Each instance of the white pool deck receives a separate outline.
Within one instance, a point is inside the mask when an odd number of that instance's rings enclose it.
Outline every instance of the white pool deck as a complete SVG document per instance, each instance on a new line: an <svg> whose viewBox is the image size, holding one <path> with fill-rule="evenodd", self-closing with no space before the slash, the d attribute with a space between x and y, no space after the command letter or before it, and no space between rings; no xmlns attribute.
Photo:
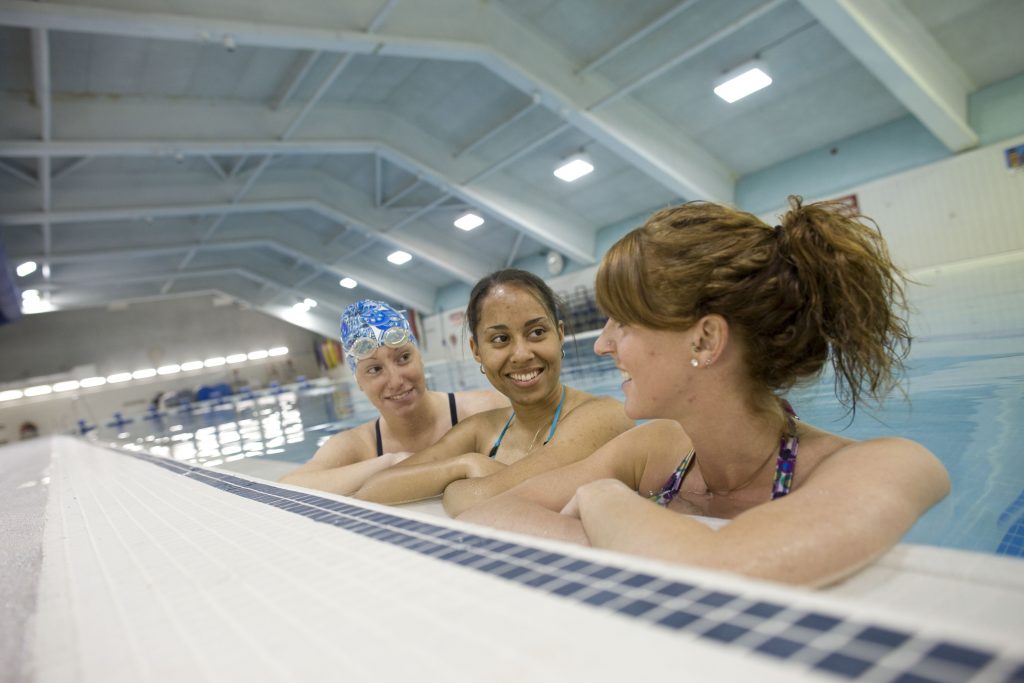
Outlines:
<svg viewBox="0 0 1024 683"><path fill-rule="evenodd" d="M0 606L0 679L7 681L539 681L706 680L723 681L1024 681L1024 562L1018 559L921 546L899 546L849 581L822 591L802 590L492 531L439 517L436 504L386 508L319 493L292 500L298 489L237 474L226 484L215 473L139 458L64 436L0 447Z"/></svg>

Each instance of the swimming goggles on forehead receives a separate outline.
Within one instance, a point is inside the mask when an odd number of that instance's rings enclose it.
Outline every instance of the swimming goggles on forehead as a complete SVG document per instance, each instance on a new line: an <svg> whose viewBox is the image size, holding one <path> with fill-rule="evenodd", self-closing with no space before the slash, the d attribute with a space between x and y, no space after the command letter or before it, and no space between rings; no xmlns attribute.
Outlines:
<svg viewBox="0 0 1024 683"><path fill-rule="evenodd" d="M412 339L411 330L403 327L396 326L383 331L378 342L377 337L360 337L355 340L346 352L358 361L367 358L377 350L382 345L391 348L399 348Z"/></svg>

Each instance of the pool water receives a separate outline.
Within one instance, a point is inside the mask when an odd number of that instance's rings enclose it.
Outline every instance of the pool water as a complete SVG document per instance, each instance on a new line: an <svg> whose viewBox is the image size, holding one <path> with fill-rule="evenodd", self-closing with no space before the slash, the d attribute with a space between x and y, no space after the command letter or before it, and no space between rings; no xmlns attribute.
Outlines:
<svg viewBox="0 0 1024 683"><path fill-rule="evenodd" d="M952 493L917 522L903 541L1024 557L1024 337L1009 336L985 340L967 339L917 343L908 364L907 401L896 392L881 409L859 408L854 419L835 399L831 377L791 393L789 399L802 419L819 427L858 439L895 435L917 440L937 455L947 467L953 483ZM134 450L144 450L196 465L252 473L255 461L273 462L280 473L307 460L329 435L374 418L377 414L362 394L350 383L291 387L280 393L211 401L153 419L135 418L131 424L101 428L94 433L98 440ZM569 352L564 370L565 381L579 389L621 398L619 373L608 359L591 356L588 343L579 343L578 354ZM484 380L471 363L447 363L428 367L428 381L435 390L480 389Z"/></svg>

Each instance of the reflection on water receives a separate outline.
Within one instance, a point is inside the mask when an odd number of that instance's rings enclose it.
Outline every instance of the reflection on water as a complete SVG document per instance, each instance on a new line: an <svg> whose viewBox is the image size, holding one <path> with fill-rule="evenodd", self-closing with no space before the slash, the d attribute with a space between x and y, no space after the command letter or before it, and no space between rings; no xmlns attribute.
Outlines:
<svg viewBox="0 0 1024 683"><path fill-rule="evenodd" d="M954 344L919 344L908 366L909 402L896 395L880 409L859 408L853 418L836 400L831 376L791 393L791 401L802 419L821 428L858 439L897 434L920 442L935 453L950 471L954 491L916 524L903 541L1024 556L1024 452L1024 340L1017 337L989 340L970 339ZM278 477L252 468L257 461L277 465L279 474L308 459L329 435L373 419L377 414L361 392L346 382L198 404L180 412L100 428L97 439L120 447L163 455L194 465L226 468L270 479ZM570 347L562 373L567 384L588 391L621 399L620 376L610 359L593 357L587 344L581 344L578 357ZM472 363L450 363L428 367L429 386L444 391L481 388L487 385Z"/></svg>

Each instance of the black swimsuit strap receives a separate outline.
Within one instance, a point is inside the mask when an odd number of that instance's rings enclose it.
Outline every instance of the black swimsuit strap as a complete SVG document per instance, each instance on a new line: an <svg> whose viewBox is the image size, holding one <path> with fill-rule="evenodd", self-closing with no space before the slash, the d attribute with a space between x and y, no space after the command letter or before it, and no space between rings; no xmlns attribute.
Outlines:
<svg viewBox="0 0 1024 683"><path fill-rule="evenodd" d="M451 423L454 427L458 422L458 416L456 402L454 393L450 392L448 394L448 399L451 417Z"/></svg>
<svg viewBox="0 0 1024 683"><path fill-rule="evenodd" d="M383 451L382 438L380 424L380 418L378 418L375 423L376 441L377 457L383 456Z"/></svg>

